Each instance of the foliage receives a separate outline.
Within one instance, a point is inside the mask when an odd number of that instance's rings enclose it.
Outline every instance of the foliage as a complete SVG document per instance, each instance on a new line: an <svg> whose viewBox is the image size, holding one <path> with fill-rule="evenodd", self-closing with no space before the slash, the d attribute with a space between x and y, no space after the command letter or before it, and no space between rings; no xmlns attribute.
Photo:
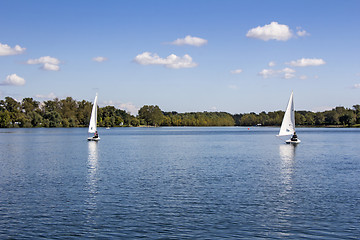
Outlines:
<svg viewBox="0 0 360 240"><path fill-rule="evenodd" d="M144 125L155 126L254 126L258 125L265 126L280 126L284 115L284 111L264 112L257 114L253 112L233 115L225 112L199 112L179 113L174 111L170 112L162 112L158 105L144 105L139 111L137 117L131 115L124 110L118 109L113 106L106 106L98 109L98 127L105 127L134 126ZM92 107L92 103L84 100L77 101L70 97L63 99L56 98L52 100L45 101L41 103L31 98L25 98L20 102L10 97L5 97L5 99L0 101L0 128L21 127L87 127L89 123ZM322 112L300 111L295 112L296 125L309 126L359 126L360 122L360 105L356 104L352 109L343 107L336 107L333 109Z"/></svg>
<svg viewBox="0 0 360 240"><path fill-rule="evenodd" d="M169 112L165 112L164 115L165 117L162 124L164 126L235 126L235 121L231 114L223 112L195 112L185 113Z"/></svg>
<svg viewBox="0 0 360 240"><path fill-rule="evenodd" d="M5 100L0 100L0 128L17 127L84 127L88 126L92 108L92 103L84 100L80 101L77 101L70 97L61 100L57 98L41 103L30 98L25 98L20 102L10 97L6 97ZM124 111L111 106L107 106L103 108L99 108L98 115L98 126L108 126L112 127L119 126L129 126L134 117ZM133 120L134 125L138 123Z"/></svg>
<svg viewBox="0 0 360 240"><path fill-rule="evenodd" d="M164 120L164 116L162 112L158 106L149 105L145 105L139 110L138 114L139 120L140 118L140 123L142 123L145 125L156 126L160 126L161 124Z"/></svg>

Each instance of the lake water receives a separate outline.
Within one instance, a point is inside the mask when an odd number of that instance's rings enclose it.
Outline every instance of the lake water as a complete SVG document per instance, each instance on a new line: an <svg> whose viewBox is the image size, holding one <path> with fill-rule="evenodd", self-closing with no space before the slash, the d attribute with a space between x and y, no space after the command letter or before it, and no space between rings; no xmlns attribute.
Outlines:
<svg viewBox="0 0 360 240"><path fill-rule="evenodd" d="M303 142L297 146L287 145L275 137L279 128L243 128L239 127L199 128L180 128L125 128L99 129L101 142L87 142L87 129L0 129L0 239L37 239L41 238L62 239L114 238L123 239L264 239L360 239L360 129L319 129L298 128L298 136Z"/></svg>

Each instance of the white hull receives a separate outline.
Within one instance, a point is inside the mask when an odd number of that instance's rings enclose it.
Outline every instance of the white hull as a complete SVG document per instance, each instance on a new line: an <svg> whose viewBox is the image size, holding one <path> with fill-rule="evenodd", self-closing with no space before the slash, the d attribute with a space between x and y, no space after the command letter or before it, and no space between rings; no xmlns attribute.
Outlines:
<svg viewBox="0 0 360 240"><path fill-rule="evenodd" d="M101 139L99 137L97 138L90 137L86 139L89 141L98 141Z"/></svg>
<svg viewBox="0 0 360 240"><path fill-rule="evenodd" d="M293 141L291 139L284 141L288 144L297 144L301 142L300 138L299 140L298 138L297 141Z"/></svg>

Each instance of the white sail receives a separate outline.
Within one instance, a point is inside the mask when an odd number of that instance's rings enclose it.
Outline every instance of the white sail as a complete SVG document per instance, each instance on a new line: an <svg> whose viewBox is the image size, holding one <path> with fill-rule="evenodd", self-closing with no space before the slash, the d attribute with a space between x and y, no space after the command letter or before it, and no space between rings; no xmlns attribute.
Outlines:
<svg viewBox="0 0 360 240"><path fill-rule="evenodd" d="M278 136L280 136L293 135L295 131L295 115L293 99L293 92L292 92L287 106L280 130Z"/></svg>
<svg viewBox="0 0 360 240"><path fill-rule="evenodd" d="M92 110L89 126L88 132L91 133L95 133L97 130L97 101L98 95L96 94L93 105Z"/></svg>

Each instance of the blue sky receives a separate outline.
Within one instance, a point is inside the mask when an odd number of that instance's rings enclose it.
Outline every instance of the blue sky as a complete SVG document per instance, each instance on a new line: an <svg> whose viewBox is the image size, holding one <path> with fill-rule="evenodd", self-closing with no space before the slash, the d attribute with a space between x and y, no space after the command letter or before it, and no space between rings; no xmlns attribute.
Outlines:
<svg viewBox="0 0 360 240"><path fill-rule="evenodd" d="M77 100L85 99L91 101L98 91L100 106L111 105L135 113L144 105L158 105L162 110L183 112L198 111L222 111L237 113L284 110L293 89L296 110L320 111L337 106L351 107L355 104L360 104L360 1L180 1L18 1L2 1L0 11L0 99L10 96L20 101L23 97L32 97L39 101L70 96Z"/></svg>

